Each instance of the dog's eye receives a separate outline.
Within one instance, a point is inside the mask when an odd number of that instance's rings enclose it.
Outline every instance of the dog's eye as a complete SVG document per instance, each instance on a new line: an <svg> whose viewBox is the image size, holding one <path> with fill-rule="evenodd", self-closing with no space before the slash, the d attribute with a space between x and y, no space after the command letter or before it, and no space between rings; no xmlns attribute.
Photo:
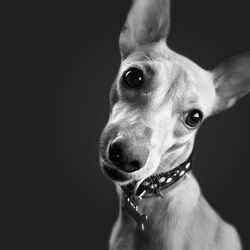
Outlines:
<svg viewBox="0 0 250 250"><path fill-rule="evenodd" d="M203 116L201 111L197 109L194 109L190 111L189 112L186 117L185 121L188 126L192 128L195 128L201 123Z"/></svg>
<svg viewBox="0 0 250 250"><path fill-rule="evenodd" d="M129 69L124 73L123 77L123 81L126 87L131 88L136 88L142 85L144 80L143 78L143 74L142 70L134 67Z"/></svg>

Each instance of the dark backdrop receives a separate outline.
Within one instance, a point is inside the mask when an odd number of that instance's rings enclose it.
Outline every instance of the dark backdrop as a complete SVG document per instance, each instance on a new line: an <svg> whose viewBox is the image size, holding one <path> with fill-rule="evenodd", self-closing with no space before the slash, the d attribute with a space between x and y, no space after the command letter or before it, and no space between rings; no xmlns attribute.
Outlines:
<svg viewBox="0 0 250 250"><path fill-rule="evenodd" d="M5 42L1 47L3 54L2 80L1 84L4 89L0 96L3 101L2 116L8 111L8 125L2 117L3 132L1 143L3 147L1 154L2 211L0 249L106 249L111 228L117 215L118 204L114 187L102 174L98 165L98 138L108 117L108 97L109 89L119 66L118 36L131 1L83 1L9 1L7 6L2 6L1 40ZM250 164L249 149L250 145L249 120L250 95L232 109L208 120L201 128L197 140L197 158L195 171L206 198L225 219L237 227L246 248L250 250L249 231L250 222L249 185ZM250 29L249 0L230 1L226 0L192 1L174 0L172 6L172 26L169 41L170 47L190 58L206 69L211 69L225 58L250 50Z"/></svg>

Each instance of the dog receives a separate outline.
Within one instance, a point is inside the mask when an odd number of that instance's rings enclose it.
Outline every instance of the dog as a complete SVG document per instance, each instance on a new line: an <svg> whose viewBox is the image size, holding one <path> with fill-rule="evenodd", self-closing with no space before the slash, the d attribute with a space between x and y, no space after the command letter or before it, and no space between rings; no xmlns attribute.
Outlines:
<svg viewBox="0 0 250 250"><path fill-rule="evenodd" d="M111 109L109 119L100 139L100 164L104 174L114 182L119 196L120 207L119 216L114 226L110 239L110 250L117 250L183 250L203 250L207 249L220 250L237 250L242 249L240 238L234 227L222 220L205 199L202 194L198 182L192 173L194 140L198 129L205 119L213 115L231 107L250 90L250 54L246 53L229 59L218 66L212 71L206 71L187 58L171 50L166 43L170 26L170 0L134 0L119 38L119 44L121 55L121 65L117 76L111 89L110 96Z"/></svg>

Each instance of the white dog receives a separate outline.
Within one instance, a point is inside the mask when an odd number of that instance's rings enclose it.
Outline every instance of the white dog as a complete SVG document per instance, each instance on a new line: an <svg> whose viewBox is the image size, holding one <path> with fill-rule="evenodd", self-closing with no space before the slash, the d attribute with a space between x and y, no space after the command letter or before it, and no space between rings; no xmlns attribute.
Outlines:
<svg viewBox="0 0 250 250"><path fill-rule="evenodd" d="M170 23L170 9L168 0L135 0L129 13L124 27L121 33L119 42L122 59L120 69L111 91L111 111L109 120L102 134L100 145L100 159L102 168L105 174L115 182L119 194L121 207L118 219L113 229L110 241L110 249L115 250L149 249L154 250L196 250L214 249L223 250L237 250L242 248L237 232L233 227L222 220L206 201L202 195L198 183L191 172L192 164L192 152L197 129L206 118L214 114L231 107L237 100L248 92L250 87L250 54L245 54L231 59L220 65L211 72L206 71L188 59L172 51L166 44Z"/></svg>

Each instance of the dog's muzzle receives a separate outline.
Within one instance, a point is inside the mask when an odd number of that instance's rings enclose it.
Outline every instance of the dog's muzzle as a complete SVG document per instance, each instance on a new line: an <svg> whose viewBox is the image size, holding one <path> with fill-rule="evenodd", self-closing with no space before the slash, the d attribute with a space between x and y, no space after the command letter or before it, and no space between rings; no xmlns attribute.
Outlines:
<svg viewBox="0 0 250 250"><path fill-rule="evenodd" d="M149 146L152 132L148 127L142 126L137 124L132 126L124 126L111 124L105 128L101 137L100 144L100 150L101 164L105 174L109 177L115 181L121 180L121 175L127 176L128 180L134 172L138 171L144 167L148 159L149 155Z"/></svg>

